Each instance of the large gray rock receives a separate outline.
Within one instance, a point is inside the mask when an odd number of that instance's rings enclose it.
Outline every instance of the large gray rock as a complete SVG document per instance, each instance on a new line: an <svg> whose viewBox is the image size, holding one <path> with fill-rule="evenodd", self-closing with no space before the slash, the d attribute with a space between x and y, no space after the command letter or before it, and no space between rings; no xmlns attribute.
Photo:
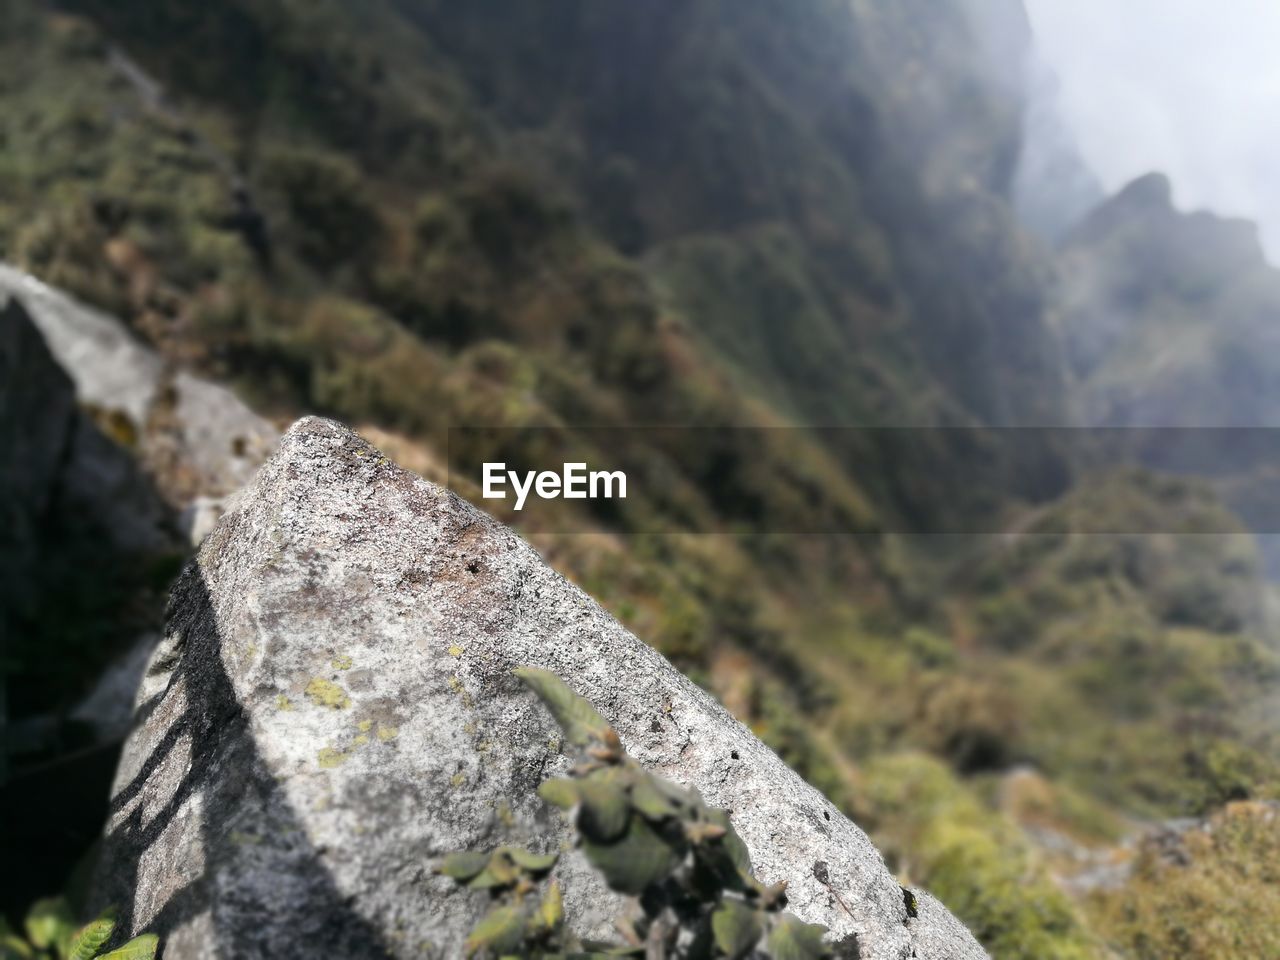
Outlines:
<svg viewBox="0 0 1280 960"><path fill-rule="evenodd" d="M712 699L551 568L520 538L454 495L395 466L350 431L329 421L308 418L292 427L274 456L215 529L175 587L167 633L139 693L140 721L120 764L96 896L123 905L126 927L163 934L167 960L315 956L454 957L485 899L431 874L432 861L451 849L486 848L511 839L549 850L568 840L564 824L535 795L536 784L567 762L554 749L557 731L547 712L510 674L515 665L534 664L553 670L597 705L638 761L679 782L696 785L710 803L729 808L764 882L788 880L792 909L803 918L828 924L840 939L856 933L862 959L964 960L986 956L967 931L938 904L921 894L917 918L909 917L901 889L866 836ZM573 853L559 867L570 919L583 931L606 929L618 905ZM814 875L823 862L830 888Z"/></svg>

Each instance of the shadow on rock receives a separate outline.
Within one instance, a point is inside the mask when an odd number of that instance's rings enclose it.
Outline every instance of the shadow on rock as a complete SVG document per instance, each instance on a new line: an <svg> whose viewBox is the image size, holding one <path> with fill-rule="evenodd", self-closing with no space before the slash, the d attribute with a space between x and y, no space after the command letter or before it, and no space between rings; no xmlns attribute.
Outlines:
<svg viewBox="0 0 1280 960"><path fill-rule="evenodd" d="M377 931L351 908L334 881L322 850L314 847L286 795L258 754L247 717L222 662L216 618L199 565L192 562L174 587L166 638L144 679L139 742L126 752L118 777L94 895L96 906L114 902L121 910L121 930L159 933L169 960L197 957L280 958L328 955L357 958L390 956Z"/></svg>

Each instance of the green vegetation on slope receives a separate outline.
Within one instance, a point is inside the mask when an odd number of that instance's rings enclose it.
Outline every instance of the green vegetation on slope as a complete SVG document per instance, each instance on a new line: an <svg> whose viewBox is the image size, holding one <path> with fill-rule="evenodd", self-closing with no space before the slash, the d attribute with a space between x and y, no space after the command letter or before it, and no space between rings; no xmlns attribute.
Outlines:
<svg viewBox="0 0 1280 960"><path fill-rule="evenodd" d="M1004 195L1017 142L1017 104L982 66L958 5L764 1L645 4L426 0L156 2L76 0L54 15L32 0L13 0L0 42L0 255L119 314L172 359L230 381L268 412L315 410L396 432L407 446L442 458L449 425L547 426L576 450L602 441L579 428L633 423L695 425L1063 423L1064 378L1044 308L1046 263L1014 227ZM1084 485L1057 505L994 502L1017 535L968 547L888 537L886 518L906 505L938 519L985 495L848 446L837 434L614 434L670 467L662 488L637 491L636 515L661 534L634 535L617 516L592 514L590 538L525 530L548 556L726 702L804 774L850 809L865 796L885 840L1004 956L1085 956L1091 941L1016 829L994 812L982 778L1032 763L1070 795L1149 817L1205 811L1224 800L1264 795L1275 778L1257 699L1277 679L1276 650L1259 640L1252 558L1237 540L1193 537L1213 503L1197 488L1134 475ZM1186 536L1103 538L1070 535L1072 516L1106 511L1185 519ZM934 812L891 802L895 784L920 782L952 796ZM769 529L863 530L861 536L769 537ZM505 434L512 460L544 434ZM451 454L470 465L494 451L480 445ZM894 760L903 747L926 752L937 760ZM121 49L165 86L162 97Z"/></svg>

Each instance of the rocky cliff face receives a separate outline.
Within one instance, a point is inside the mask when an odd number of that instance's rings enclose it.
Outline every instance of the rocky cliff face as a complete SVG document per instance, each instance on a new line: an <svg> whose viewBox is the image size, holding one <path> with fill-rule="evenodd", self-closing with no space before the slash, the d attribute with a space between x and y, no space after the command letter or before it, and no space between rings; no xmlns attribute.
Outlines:
<svg viewBox="0 0 1280 960"><path fill-rule="evenodd" d="M563 826L534 793L539 781L563 764L552 719L510 674L514 666L533 663L561 675L599 707L637 760L729 809L764 881L786 880L794 912L857 942L861 958L979 958L986 955L963 927L922 893L917 917L908 915L903 892L866 836L708 696L546 564L519 537L446 491L407 473L335 422L307 418L291 428L278 452L217 526L174 589L167 633L139 694L140 725L126 748L117 779L97 896L124 904L126 925L163 934L168 958L311 956L318 948L340 956L455 956L482 903L430 872L433 861L447 850L490 847L510 838L550 850L567 839ZM559 867L570 919L582 930L607 928L617 904L574 854ZM826 863L830 888L814 876L817 863Z"/></svg>

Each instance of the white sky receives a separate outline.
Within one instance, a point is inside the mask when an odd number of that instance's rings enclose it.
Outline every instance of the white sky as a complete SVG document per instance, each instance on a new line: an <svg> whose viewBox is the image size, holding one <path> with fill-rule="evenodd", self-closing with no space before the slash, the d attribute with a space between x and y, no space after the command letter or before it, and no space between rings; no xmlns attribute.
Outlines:
<svg viewBox="0 0 1280 960"><path fill-rule="evenodd" d="M1146 171L1159 170L1171 175L1178 207L1246 217L1260 222L1272 262L1280 263L1280 0L1027 0L1039 52L1060 79L1063 111L1085 157L1110 192Z"/></svg>

